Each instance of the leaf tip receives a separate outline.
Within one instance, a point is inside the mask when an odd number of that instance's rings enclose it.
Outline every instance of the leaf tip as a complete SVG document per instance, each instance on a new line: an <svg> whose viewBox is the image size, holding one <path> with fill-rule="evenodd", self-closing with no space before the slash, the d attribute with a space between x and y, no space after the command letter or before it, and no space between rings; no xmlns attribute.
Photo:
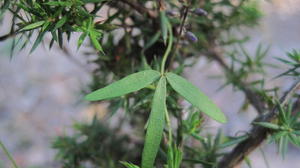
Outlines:
<svg viewBox="0 0 300 168"><path fill-rule="evenodd" d="M217 112L213 114L215 115L211 115L210 113L209 117L220 123L224 124L228 122L228 120L226 116L221 110L221 108L220 110L217 106L218 110L214 112Z"/></svg>
<svg viewBox="0 0 300 168"><path fill-rule="evenodd" d="M219 120L218 121L223 124L227 123L228 121L227 117L222 113L222 114Z"/></svg>

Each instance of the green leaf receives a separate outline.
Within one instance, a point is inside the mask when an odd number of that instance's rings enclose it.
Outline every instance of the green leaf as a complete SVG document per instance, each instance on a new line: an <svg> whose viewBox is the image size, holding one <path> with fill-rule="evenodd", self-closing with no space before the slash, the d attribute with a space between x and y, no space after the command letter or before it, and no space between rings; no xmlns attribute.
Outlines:
<svg viewBox="0 0 300 168"><path fill-rule="evenodd" d="M284 157L285 159L285 154L287 153L288 147L288 136L284 136L280 138L278 143L279 147L279 153L281 153L283 159Z"/></svg>
<svg viewBox="0 0 300 168"><path fill-rule="evenodd" d="M87 3L99 3L105 1L111 1L109 0L82 0L82 2Z"/></svg>
<svg viewBox="0 0 300 168"><path fill-rule="evenodd" d="M194 164L201 164L211 167L215 167L215 164L217 163L210 162L203 160L196 159L184 158L183 161L186 162Z"/></svg>
<svg viewBox="0 0 300 168"><path fill-rule="evenodd" d="M135 165L134 164L122 161L119 162L127 168L139 168L139 166Z"/></svg>
<svg viewBox="0 0 300 168"><path fill-rule="evenodd" d="M49 1L51 2L43 3L50 6L60 6L69 7L73 5L73 3L72 2L68 2L56 1Z"/></svg>
<svg viewBox="0 0 300 168"><path fill-rule="evenodd" d="M183 153L181 149L175 146L174 147L170 146L168 148L167 164L166 168L180 168L181 163L182 161Z"/></svg>
<svg viewBox="0 0 300 168"><path fill-rule="evenodd" d="M51 23L50 21L46 21L43 25L41 31L45 31Z"/></svg>
<svg viewBox="0 0 300 168"><path fill-rule="evenodd" d="M278 125L272 123L266 122L254 122L253 124L257 125L271 129L276 130L281 130L281 127Z"/></svg>
<svg viewBox="0 0 300 168"><path fill-rule="evenodd" d="M78 41L77 46L78 50L82 44L83 43L85 38L86 38L87 34L88 33L82 33L79 38Z"/></svg>
<svg viewBox="0 0 300 168"><path fill-rule="evenodd" d="M94 47L99 51L103 52L103 50L98 40L99 35L100 37L99 32L93 31L92 30L89 34L91 40Z"/></svg>
<svg viewBox="0 0 300 168"><path fill-rule="evenodd" d="M145 45L143 49L143 50L147 50L148 49L154 44L157 42L161 34L162 33L158 31Z"/></svg>
<svg viewBox="0 0 300 168"><path fill-rule="evenodd" d="M226 117L225 116L217 106L203 93L196 87L185 79L173 73L167 73L166 76L168 81L174 90L180 94L182 96L189 102L194 106L196 107L213 119L222 123L226 123L227 121Z"/></svg>
<svg viewBox="0 0 300 168"><path fill-rule="evenodd" d="M288 138L291 143L297 147L300 147L300 138L293 134L288 134Z"/></svg>
<svg viewBox="0 0 300 168"><path fill-rule="evenodd" d="M30 53L32 53L42 41L44 36L46 32L47 31L42 31L44 32L40 32L33 45L30 51Z"/></svg>
<svg viewBox="0 0 300 168"><path fill-rule="evenodd" d="M239 143L247 139L248 137L248 135L243 135L245 136L236 137L232 139L231 139L224 143L219 145L218 147L221 148L226 148Z"/></svg>
<svg viewBox="0 0 300 168"><path fill-rule="evenodd" d="M29 30L42 26L46 21L39 21L34 23L33 23L26 26L21 29L20 31L24 31Z"/></svg>
<svg viewBox="0 0 300 168"><path fill-rule="evenodd" d="M153 168L153 167L157 153L158 152L162 136L165 122L166 102L166 79L165 77L161 77L157 86L154 96L152 104L152 108L150 116L148 122L147 132L146 134L145 143L142 155L142 168Z"/></svg>
<svg viewBox="0 0 300 168"><path fill-rule="evenodd" d="M95 91L89 94L85 97L85 99L91 101L95 101L107 99L111 99L112 98L121 96L132 92L137 91L149 85L155 81L159 78L160 74L158 71L150 70L145 70L147 71L143 71L136 73L132 74L105 87Z"/></svg>
<svg viewBox="0 0 300 168"><path fill-rule="evenodd" d="M63 17L56 23L55 28L56 29L57 29L61 27L66 23L67 19L67 17L65 16Z"/></svg>
<svg viewBox="0 0 300 168"><path fill-rule="evenodd" d="M166 12L160 12L160 23L162 35L164 43L166 44L168 33L168 26L169 22L167 17L165 13Z"/></svg>

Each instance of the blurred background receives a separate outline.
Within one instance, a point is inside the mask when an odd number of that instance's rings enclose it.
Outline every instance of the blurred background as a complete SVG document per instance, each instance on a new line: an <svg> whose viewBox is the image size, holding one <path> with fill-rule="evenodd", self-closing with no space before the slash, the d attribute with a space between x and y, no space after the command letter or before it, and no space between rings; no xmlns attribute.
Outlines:
<svg viewBox="0 0 300 168"><path fill-rule="evenodd" d="M10 49L11 41L0 42L0 138L22 168L59 167L59 165L55 160L56 151L50 147L56 135L72 134L72 126L74 122L91 122L93 116L96 111L106 113L106 104L90 105L82 100L82 91L90 81L89 71L94 67L87 67L82 55L76 49L76 40L71 40L64 51L59 49L49 49L40 45L38 49L31 54L26 50L15 52L10 59ZM284 71L284 65L277 61L274 57L286 57L286 52L292 49L299 49L300 35L300 0L274 0L261 2L261 7L264 14L259 26L254 29L246 29L242 31L253 38L247 43L246 47L250 53L261 43L272 45L267 58L269 62L274 62L283 68L269 68L271 75L267 82L271 86L279 86L284 89L291 85L291 81L284 78L274 80L273 77ZM215 64L206 64L205 60L201 59L193 68L189 68L185 74L193 83L202 88L219 105L229 118L229 122L223 126L226 134L233 134L239 131L243 132L248 130L250 122L254 119L257 113L238 113L243 101L243 93L235 92L229 87L217 92L221 82L200 73L205 70L209 74L221 74L221 70ZM285 159L276 154L276 147L267 144L250 156L254 168L270 168L297 167L300 163L300 150L291 146ZM0 168L5 168L9 165L6 156L0 151ZM8 23L0 26L0 34L6 32ZM209 126L216 128L221 126L210 121ZM269 161L266 164L264 157ZM71 38L77 39L78 35ZM9 23L9 17L5 21ZM265 155L261 152L263 148Z"/></svg>

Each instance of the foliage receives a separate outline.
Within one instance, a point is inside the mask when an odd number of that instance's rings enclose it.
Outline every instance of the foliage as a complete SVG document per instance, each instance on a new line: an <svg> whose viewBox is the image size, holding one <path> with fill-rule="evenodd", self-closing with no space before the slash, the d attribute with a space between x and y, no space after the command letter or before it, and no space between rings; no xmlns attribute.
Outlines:
<svg viewBox="0 0 300 168"><path fill-rule="evenodd" d="M296 77L300 75L299 69L300 67L300 52L296 50L291 51L293 52L288 52L287 55L289 59L286 59L278 58L278 60L292 67L291 68L287 71L279 75L278 77L286 75L294 76Z"/></svg>
<svg viewBox="0 0 300 168"><path fill-rule="evenodd" d="M293 113L295 105L299 100L295 99L289 100L289 105L278 102L279 88L266 88L267 67L275 67L264 60L270 47L263 44L258 45L253 55L243 45L251 38L246 36L237 37L235 32L241 32L243 28L257 26L260 17L264 14L260 11L258 0L239 0L235 1L225 0L212 1L208 0L176 0L172 1L126 0L6 0L0 2L0 18L3 19L4 14L12 14L12 25L8 34L0 38L4 40L10 37L14 37L12 51L18 48L24 49L33 41L30 52L34 51L41 43L48 44L50 49L56 44L63 49L67 41L76 36L78 52L85 54L88 64L96 65L96 69L91 72L92 81L83 92L85 99L94 103L105 100L110 103L109 107L110 113L103 119L96 118L90 123L78 123L74 125L75 134L70 136L59 136L53 143L53 148L58 149L57 158L65 168L96 167L104 167L113 168L123 166L129 168L142 168L163 167L167 168L192 167L199 165L205 168L212 168L226 166L220 163L231 161L229 149L234 149L254 136L250 133L234 137L223 135L221 130L215 135L209 132L205 127L206 116L224 124L228 120L213 101L189 81L181 77L185 69L204 56L210 61L217 62L224 71L222 76L225 80L220 89L226 86L232 86L235 90L244 92L246 98L244 105L241 110L246 110L250 104L257 110L259 120L253 122L253 131L260 130L278 144L280 153L286 153L288 141L299 147L299 129L298 113ZM291 66L289 70L278 76L288 76L299 77L299 51L288 52L288 59L277 58L282 62ZM117 118L116 126L111 126L110 122L113 117ZM183 106L181 102L185 100L190 103L189 107ZM274 120L273 109L280 109ZM243 155L243 159L250 165L250 159ZM122 112L126 114L124 118L116 115ZM45 41L48 36L52 38L50 42ZM271 119L264 117L265 113L269 114ZM126 131L129 126L130 132Z"/></svg>
<svg viewBox="0 0 300 168"><path fill-rule="evenodd" d="M139 153L141 146L139 145L135 146L131 149L132 143L129 137L125 135L117 135L117 129L113 129L106 126L106 124L101 122L95 118L92 123L86 124L82 123L78 123L74 125L74 129L76 130L76 134L72 137L66 136L62 136L57 138L53 143L53 148L59 150L57 157L63 161L64 167L68 168L72 168L85 167L90 162L95 164L99 167L120 167L119 160L133 160L139 157L138 153ZM127 154L132 153L129 155Z"/></svg>
<svg viewBox="0 0 300 168"><path fill-rule="evenodd" d="M275 141L277 145L278 144L279 151L282 155L284 157L287 151L289 142L298 147L300 147L300 139L299 141L300 131L299 113L298 111L294 112L297 113L293 115L293 110L291 106L283 107L279 104L278 103L279 108L279 112L277 121L274 122L276 123L260 122L254 123L270 129L274 131L271 135L270 137L270 141Z"/></svg>

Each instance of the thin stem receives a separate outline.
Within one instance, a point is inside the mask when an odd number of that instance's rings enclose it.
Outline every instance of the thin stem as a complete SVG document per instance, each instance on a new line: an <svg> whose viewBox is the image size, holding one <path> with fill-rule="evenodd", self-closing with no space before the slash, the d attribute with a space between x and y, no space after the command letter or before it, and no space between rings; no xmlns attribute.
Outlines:
<svg viewBox="0 0 300 168"><path fill-rule="evenodd" d="M14 168L18 168L18 167L15 161L6 148L2 142L1 140L0 142L0 146L2 150L3 150L5 154L9 159L12 163Z"/></svg>
<svg viewBox="0 0 300 168"><path fill-rule="evenodd" d="M170 148L172 144L172 131L171 124L169 116L167 109L165 109L166 123L167 121L168 131L168 141Z"/></svg>
<svg viewBox="0 0 300 168"><path fill-rule="evenodd" d="M150 18L156 18L157 16L157 14L155 12L148 9L142 5L136 2L129 0L119 0L122 2L128 5L132 8L138 12L143 15L143 14L147 14Z"/></svg>
<svg viewBox="0 0 300 168"><path fill-rule="evenodd" d="M173 36L172 27L170 22L168 22L167 25L169 36L168 45L163 57L161 67L161 74L164 74L165 70L165 66L166 62L167 59L170 54L172 48L173 42Z"/></svg>
<svg viewBox="0 0 300 168"><path fill-rule="evenodd" d="M11 32L2 36L0 36L0 41L4 41L12 37L14 37L20 32L16 31L11 31Z"/></svg>
<svg viewBox="0 0 300 168"><path fill-rule="evenodd" d="M185 6L184 9L184 11L182 19L180 26L180 28L177 40L176 42L174 51L171 57L171 60L169 65L171 66L174 60L174 58L176 54L179 47L180 38L181 38L183 30L188 14L189 10L189 6Z"/></svg>

